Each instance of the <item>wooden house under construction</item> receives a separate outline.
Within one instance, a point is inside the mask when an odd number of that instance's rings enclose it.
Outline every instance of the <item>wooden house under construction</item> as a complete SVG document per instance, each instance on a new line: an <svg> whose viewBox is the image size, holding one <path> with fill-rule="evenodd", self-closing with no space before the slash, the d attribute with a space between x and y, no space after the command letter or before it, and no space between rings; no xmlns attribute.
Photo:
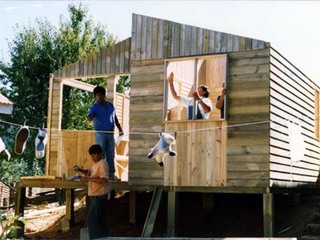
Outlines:
<svg viewBox="0 0 320 240"><path fill-rule="evenodd" d="M93 86L81 82L82 78L108 77L108 100L112 101L117 108L117 113L124 127L125 137L116 150L116 159L117 173L129 190L161 188L168 192L168 233L174 233L175 223L176 194L182 192L262 194L263 204L264 236L273 236L273 197L275 193L301 192L310 189L314 189L317 184L319 172L319 148L320 128L319 115L320 109L319 102L320 94L319 86L291 63L267 42L260 40L249 38L141 15L133 14L131 36L113 46L85 59L80 60L53 73L50 80L50 88L47 125L49 137L46 156L46 176L73 176L73 164L89 166L90 162L87 152L88 147L94 143L94 131L69 131L61 129L62 99L62 90L65 85L92 92ZM168 88L167 78L171 71L175 73L175 86L179 94L187 96L202 83L211 89L210 98L214 107L224 84L227 91L224 106L225 114L222 119L219 111L213 107L209 120L188 120L185 107L173 99ZM178 154L174 157L166 157L164 168L160 168L155 160L147 158L148 153L158 140L161 130L176 136L176 143L173 147ZM119 76L129 75L131 79L130 97L115 93L115 86Z"/></svg>

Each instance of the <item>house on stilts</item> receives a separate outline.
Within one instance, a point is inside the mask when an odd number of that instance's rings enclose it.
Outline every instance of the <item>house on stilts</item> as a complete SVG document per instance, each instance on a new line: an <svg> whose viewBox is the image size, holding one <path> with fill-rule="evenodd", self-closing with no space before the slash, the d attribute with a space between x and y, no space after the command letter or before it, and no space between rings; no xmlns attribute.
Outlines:
<svg viewBox="0 0 320 240"><path fill-rule="evenodd" d="M223 193L261 194L263 206L262 211L265 237L273 236L273 204L275 194L300 193L311 190L316 192L319 172L320 104L320 92L318 84L309 78L268 42L141 15L133 14L131 36L109 48L87 58L80 60L53 73L50 79L50 86L47 127L49 138L46 155L46 178L39 179L31 178L21 179L16 213L23 212L23 201L24 187L32 186L60 187L73 190L81 185L57 178L74 175L73 165L89 166L90 162L87 158L87 149L94 141L94 133L90 131L67 131L61 129L62 90L65 85L91 92L94 86L81 82L82 78L108 77L107 99L114 102L126 136L116 150L117 175L122 178L122 182L113 184L114 189L127 189L131 193L142 190L150 190L156 193L160 189L168 192L167 234L174 235L177 203L177 196L180 192ZM222 119L219 110L214 108L207 120L187 120L186 109L172 98L167 81L170 71L175 73L175 87L180 95L188 96L201 84L208 85L211 91L209 96L214 106L225 84L227 91L224 108L225 114ZM148 153L158 140L161 131L174 134L177 143L173 147L177 153L175 157L167 157L163 169L155 161L147 158ZM118 77L124 75L131 76L131 88L130 97L114 93ZM71 191L69 197L73 196Z"/></svg>

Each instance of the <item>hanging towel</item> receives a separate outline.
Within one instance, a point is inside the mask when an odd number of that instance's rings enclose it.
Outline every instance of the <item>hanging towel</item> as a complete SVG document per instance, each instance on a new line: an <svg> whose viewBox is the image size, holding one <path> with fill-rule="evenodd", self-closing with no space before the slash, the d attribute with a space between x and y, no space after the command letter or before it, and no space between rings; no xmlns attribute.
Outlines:
<svg viewBox="0 0 320 240"><path fill-rule="evenodd" d="M305 144L301 130L301 126L290 121L288 121L289 144L290 146L290 155L291 161L292 163L297 162L303 159L306 149Z"/></svg>
<svg viewBox="0 0 320 240"><path fill-rule="evenodd" d="M5 152L7 155L9 161L11 157L11 155L6 148L6 147L1 137L0 138L0 154L2 151L6 151Z"/></svg>

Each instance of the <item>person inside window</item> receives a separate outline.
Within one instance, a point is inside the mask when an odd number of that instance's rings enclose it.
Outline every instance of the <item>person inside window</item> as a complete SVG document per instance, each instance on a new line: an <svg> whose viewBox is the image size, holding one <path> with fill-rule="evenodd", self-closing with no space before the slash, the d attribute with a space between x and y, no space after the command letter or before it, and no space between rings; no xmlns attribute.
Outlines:
<svg viewBox="0 0 320 240"><path fill-rule="evenodd" d="M182 105L188 108L188 120L194 119L193 118L193 111L194 101L196 101L196 108L197 106L196 115L196 119L209 119L209 116L212 109L212 104L209 98L210 91L208 87L204 85L200 85L197 90L193 92L193 98L191 97L182 96L178 95L176 91L173 83L174 81L174 74L175 73L171 72L168 78L169 88L170 86L171 93L174 99L178 101L181 101Z"/></svg>
<svg viewBox="0 0 320 240"><path fill-rule="evenodd" d="M220 110L220 118L223 118L221 119L225 118L224 107L224 100L227 93L226 88L225 90L225 86L223 83L223 89L221 95L220 95L217 97L216 108Z"/></svg>

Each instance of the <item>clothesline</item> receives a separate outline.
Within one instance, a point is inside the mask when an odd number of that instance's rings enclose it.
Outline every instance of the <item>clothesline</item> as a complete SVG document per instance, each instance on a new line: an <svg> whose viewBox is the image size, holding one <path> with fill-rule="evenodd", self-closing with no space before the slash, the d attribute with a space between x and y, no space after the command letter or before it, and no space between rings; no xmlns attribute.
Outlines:
<svg viewBox="0 0 320 240"><path fill-rule="evenodd" d="M176 131L175 134L184 133L196 132L201 131L208 131L218 129L224 129L243 126L256 125L263 124L273 122L268 120L268 121L253 122L236 124L224 126L211 127L207 128L201 128L190 130L180 131ZM48 132L49 131L63 132L70 131L80 131L93 132L97 132L114 133L111 131L106 131L86 130L77 130L63 129L51 128L51 129L39 127L35 127L24 125L19 124L6 121L0 120L0 122L6 124L15 126L20 127L25 126L31 129L35 130L44 129ZM160 133L158 132L135 132L133 131L128 133L131 135L157 135Z"/></svg>

